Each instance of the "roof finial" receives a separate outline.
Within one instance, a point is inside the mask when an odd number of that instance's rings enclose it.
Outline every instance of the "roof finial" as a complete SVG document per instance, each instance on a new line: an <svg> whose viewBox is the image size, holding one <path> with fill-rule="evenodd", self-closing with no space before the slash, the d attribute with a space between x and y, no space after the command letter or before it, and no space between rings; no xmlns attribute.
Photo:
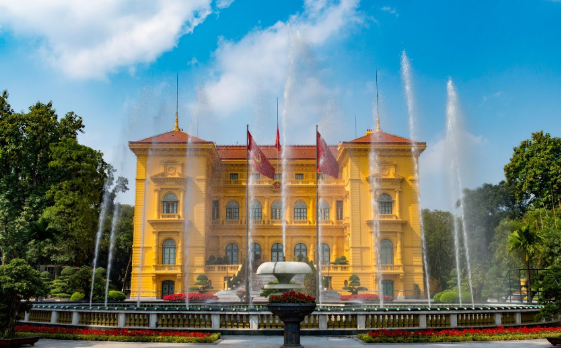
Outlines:
<svg viewBox="0 0 561 348"><path fill-rule="evenodd" d="M175 122L174 131L178 131L180 130L178 126L178 73L176 76L177 80L176 81L176 109Z"/></svg>
<svg viewBox="0 0 561 348"><path fill-rule="evenodd" d="M376 132L381 132L380 123L380 121L378 109L378 101L379 97L378 96L378 90L377 73L377 69L376 71Z"/></svg>

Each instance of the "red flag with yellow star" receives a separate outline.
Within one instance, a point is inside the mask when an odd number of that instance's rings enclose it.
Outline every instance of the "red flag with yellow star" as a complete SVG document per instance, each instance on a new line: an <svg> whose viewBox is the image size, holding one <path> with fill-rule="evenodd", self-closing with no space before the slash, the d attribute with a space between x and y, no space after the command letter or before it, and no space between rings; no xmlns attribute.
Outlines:
<svg viewBox="0 0 561 348"><path fill-rule="evenodd" d="M260 173L272 179L274 179L275 170L267 158L255 142L252 137L249 130L247 134L248 138L248 146L249 158L253 163L255 170Z"/></svg>

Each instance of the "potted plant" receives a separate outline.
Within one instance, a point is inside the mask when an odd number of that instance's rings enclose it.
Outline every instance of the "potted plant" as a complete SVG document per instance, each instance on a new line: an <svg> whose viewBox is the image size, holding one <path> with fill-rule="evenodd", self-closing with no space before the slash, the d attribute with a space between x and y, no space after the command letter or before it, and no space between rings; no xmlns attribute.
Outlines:
<svg viewBox="0 0 561 348"><path fill-rule="evenodd" d="M283 347L300 347L300 325L306 316L311 314L314 310L316 306L315 298L292 290L277 296L270 296L269 298L268 307L271 312L279 317L279 318L284 324L284 343Z"/></svg>
<svg viewBox="0 0 561 348"><path fill-rule="evenodd" d="M413 286L413 293L414 299L419 299L420 295L421 295L421 291L420 286L416 283L414 283Z"/></svg>

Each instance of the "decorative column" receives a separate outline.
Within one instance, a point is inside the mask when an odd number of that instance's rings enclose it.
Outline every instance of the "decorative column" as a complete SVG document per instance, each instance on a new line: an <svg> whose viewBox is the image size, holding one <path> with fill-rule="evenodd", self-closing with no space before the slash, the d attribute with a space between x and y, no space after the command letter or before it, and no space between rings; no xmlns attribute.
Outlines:
<svg viewBox="0 0 561 348"><path fill-rule="evenodd" d="M160 199L159 194L161 189L159 188L155 188L154 191L154 195L155 203L154 201L155 206L154 213L154 219L159 219L160 217L160 202L159 204Z"/></svg>
<svg viewBox="0 0 561 348"><path fill-rule="evenodd" d="M400 189L396 189L395 191L396 197L396 205L395 210L397 218L400 219L401 217L401 191Z"/></svg>

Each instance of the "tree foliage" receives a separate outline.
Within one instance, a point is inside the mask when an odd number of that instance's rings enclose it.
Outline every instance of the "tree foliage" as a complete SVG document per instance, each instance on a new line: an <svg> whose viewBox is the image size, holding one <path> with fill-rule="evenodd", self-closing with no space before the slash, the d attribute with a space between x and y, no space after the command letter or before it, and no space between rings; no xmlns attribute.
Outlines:
<svg viewBox="0 0 561 348"><path fill-rule="evenodd" d="M454 249L454 241L453 237L454 219L453 215L449 212L436 210L432 211L424 208L422 212L422 217L424 225L429 275L436 280L444 287L448 280L451 270L455 268Z"/></svg>
<svg viewBox="0 0 561 348"><path fill-rule="evenodd" d="M552 203L555 204L561 192L561 138L553 137L548 133L541 131L532 134L531 139L522 141L519 146L514 148L514 153L510 161L504 168L507 185L512 185L516 197L519 202L524 202L535 208L551 208Z"/></svg>
<svg viewBox="0 0 561 348"><path fill-rule="evenodd" d="M43 296L47 294L47 289L41 278L39 272L30 267L26 261L22 259L12 259L8 264L0 266L0 328L3 332L4 337L12 337L14 334L14 328L19 315L31 309L31 304L29 300L32 297Z"/></svg>

